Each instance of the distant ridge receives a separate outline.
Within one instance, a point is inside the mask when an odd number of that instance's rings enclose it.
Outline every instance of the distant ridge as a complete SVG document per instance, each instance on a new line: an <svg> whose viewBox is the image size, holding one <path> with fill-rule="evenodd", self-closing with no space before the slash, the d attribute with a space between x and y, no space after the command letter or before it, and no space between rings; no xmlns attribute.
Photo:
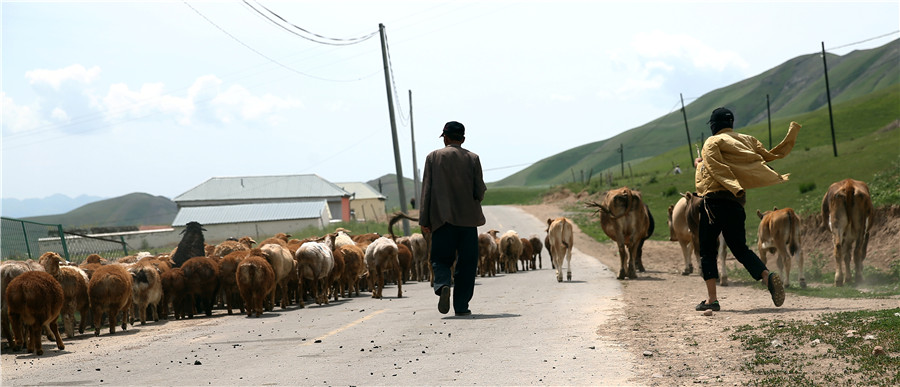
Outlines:
<svg viewBox="0 0 900 387"><path fill-rule="evenodd" d="M32 217L26 217L22 219L41 223L60 224L67 228L116 227L123 226L160 225L171 225L177 213L177 205L171 200L162 196L155 196L145 193L132 193L124 196L93 202L63 214Z"/></svg>

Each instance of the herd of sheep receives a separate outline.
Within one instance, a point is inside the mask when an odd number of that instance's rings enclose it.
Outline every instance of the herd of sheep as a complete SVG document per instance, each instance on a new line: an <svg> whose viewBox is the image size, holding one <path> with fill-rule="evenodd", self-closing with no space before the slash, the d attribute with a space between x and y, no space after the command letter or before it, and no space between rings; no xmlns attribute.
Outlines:
<svg viewBox="0 0 900 387"><path fill-rule="evenodd" d="M402 285L406 280L429 281L431 276L428 258L429 241L419 232L407 237L395 237L392 231L393 224L405 215L399 214L391 219L390 235L383 236L376 233L353 235L344 228L323 236L298 240L283 232L258 243L249 237L227 240L215 245L205 244L202 225L196 222L187 223L178 247L168 254L151 255L145 252L111 261L94 254L79 265L71 264L55 252L44 253L38 261L4 261L0 267L0 289L2 293L2 333L13 352L25 347L30 354L43 355L41 340L43 333L56 342L59 349L64 349L57 322L61 316L67 337L83 334L89 321L98 337L106 317L111 335L118 325L124 330L137 319L144 325L148 320L193 318L195 312L211 316L214 307L258 317L278 304L283 308L296 303L302 308L308 299L321 305L339 297L359 296L362 289L370 291L373 298L381 298L386 281L397 284L397 297L402 297ZM523 239L512 230L500 238L494 231L480 235L491 239L479 267L482 276L495 275L497 271L515 272L519 261L525 271L542 265L539 258L542 244L537 238ZM76 311L81 318L76 327Z"/></svg>

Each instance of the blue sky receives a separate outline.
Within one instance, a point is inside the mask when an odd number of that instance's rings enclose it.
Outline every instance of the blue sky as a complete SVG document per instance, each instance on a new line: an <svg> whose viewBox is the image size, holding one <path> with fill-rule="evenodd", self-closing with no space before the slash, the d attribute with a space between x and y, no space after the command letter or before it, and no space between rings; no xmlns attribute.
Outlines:
<svg viewBox="0 0 900 387"><path fill-rule="evenodd" d="M40 198L56 194L113 197L139 191L173 198L212 177L314 173L334 182L366 181L395 171L379 36L347 46L323 45L302 38L256 13L263 5L295 25L322 36L349 39L377 32L379 22L385 24L397 97L395 101L404 177L412 177L408 90L412 90L418 166L429 151L441 146L440 129L446 121L457 120L467 125L467 147L481 156L487 182L499 180L541 159L582 144L605 139L666 114L675 107L681 92L688 100L760 73L799 55L818 52L822 43L835 55L880 46L900 36L900 2L860 2L386 1L249 1L0 3L2 18L2 187L2 198Z"/></svg>

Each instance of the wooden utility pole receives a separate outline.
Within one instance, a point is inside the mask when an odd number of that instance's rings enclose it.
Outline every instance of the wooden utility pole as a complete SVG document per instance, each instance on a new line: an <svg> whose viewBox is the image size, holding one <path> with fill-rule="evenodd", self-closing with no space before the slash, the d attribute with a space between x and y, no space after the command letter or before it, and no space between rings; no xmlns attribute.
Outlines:
<svg viewBox="0 0 900 387"><path fill-rule="evenodd" d="M767 105L768 129L769 143L769 149L773 148L772 147L772 143L771 124L771 116L770 107L769 94L766 95Z"/></svg>
<svg viewBox="0 0 900 387"><path fill-rule="evenodd" d="M386 36L383 24L379 23L379 28L383 58L383 62L386 86L391 127L397 180L397 185L400 203L400 208L402 213L407 214L407 209L406 196L403 182L402 165L400 155L399 145L392 95L392 87L386 42ZM403 229L404 235L409 235L409 223L407 219L403 219Z"/></svg>
<svg viewBox="0 0 900 387"><path fill-rule="evenodd" d="M623 178L624 176L624 153L623 144L620 144L619 150L618 150L620 154L620 160L621 174Z"/></svg>
<svg viewBox="0 0 900 387"><path fill-rule="evenodd" d="M687 143L689 151L689 156L690 156L688 165L693 165L694 159L693 150L691 147L691 141L689 132L688 123L686 116L686 111L684 106L683 97L682 93L680 93L681 104L682 106L681 110L682 110L685 127L687 136Z"/></svg>
<svg viewBox="0 0 900 387"><path fill-rule="evenodd" d="M417 205L420 209L422 205L421 201L421 191L419 171L417 167L417 157L415 144L415 140L413 118L412 92L409 89L409 112L411 136L414 180L414 192L412 196L414 197Z"/></svg>
<svg viewBox="0 0 900 387"><path fill-rule="evenodd" d="M824 44L824 42L821 43L822 51L822 56L825 76L826 92L827 99L828 103L828 107L830 123L833 146L834 157L838 156L837 152L835 135L833 119L831 98L830 97L830 89L827 66L826 55Z"/></svg>

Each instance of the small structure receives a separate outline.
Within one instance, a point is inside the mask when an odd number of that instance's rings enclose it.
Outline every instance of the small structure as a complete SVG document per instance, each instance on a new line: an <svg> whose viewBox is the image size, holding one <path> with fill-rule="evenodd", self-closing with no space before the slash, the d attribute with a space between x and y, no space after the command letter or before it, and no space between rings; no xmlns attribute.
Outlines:
<svg viewBox="0 0 900 387"><path fill-rule="evenodd" d="M350 221L350 193L315 174L301 175L226 177L214 177L178 196L174 200L179 209L173 224L176 232L180 232L189 221L198 221L207 230L204 234L207 240L216 241L237 235L248 235L256 237L269 236L279 232L295 232L310 226L322 227L334 219Z"/></svg>
<svg viewBox="0 0 900 387"><path fill-rule="evenodd" d="M351 194L350 201L350 205L351 213L354 214L354 220L362 222L367 221L371 221L386 220L387 218L385 207L386 197L369 184L362 182L348 182L344 183L334 183L345 191Z"/></svg>

